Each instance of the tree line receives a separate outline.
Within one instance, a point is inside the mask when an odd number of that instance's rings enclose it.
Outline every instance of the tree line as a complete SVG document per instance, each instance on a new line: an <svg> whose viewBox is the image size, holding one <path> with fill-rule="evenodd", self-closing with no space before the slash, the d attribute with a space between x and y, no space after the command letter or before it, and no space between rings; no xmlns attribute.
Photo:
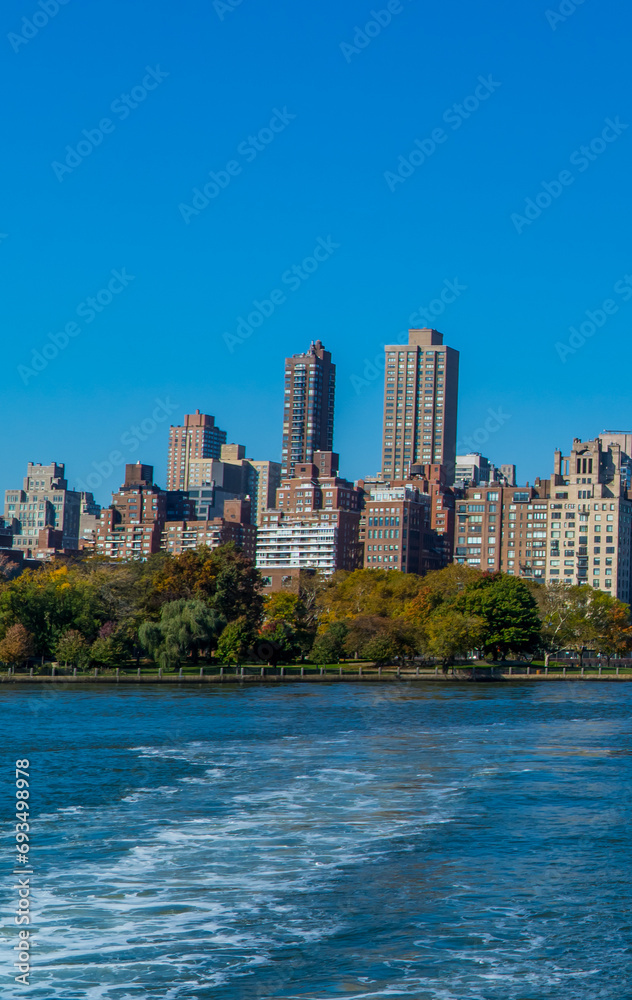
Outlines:
<svg viewBox="0 0 632 1000"><path fill-rule="evenodd" d="M457 564L421 577L396 571L368 570L338 573L326 580L304 573L298 593L282 592L264 596L261 575L232 542L213 550L202 548L176 556L160 553L143 562L111 562L101 556L49 563L11 579L0 570L0 661L17 665L34 656L79 666L112 667L149 660L166 670L201 661L238 664L248 659L273 665L301 660L322 664L355 657L382 664L420 656L448 665L474 651L493 660L540 653L547 660L563 650L574 650L580 658L587 647L609 658L632 649L632 630L629 607L608 594L587 586L542 585Z"/></svg>

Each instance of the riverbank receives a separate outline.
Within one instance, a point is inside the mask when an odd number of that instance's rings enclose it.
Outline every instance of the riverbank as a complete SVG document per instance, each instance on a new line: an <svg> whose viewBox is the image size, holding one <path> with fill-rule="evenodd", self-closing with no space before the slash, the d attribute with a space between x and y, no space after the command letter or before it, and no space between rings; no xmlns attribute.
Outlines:
<svg viewBox="0 0 632 1000"><path fill-rule="evenodd" d="M439 668L383 668L372 665L353 668L347 665L336 668L299 667L259 668L250 666L236 669L221 668L211 673L201 668L199 672L181 670L177 673L141 670L91 671L65 671L52 668L50 673L30 673L10 672L0 673L0 684L58 686L81 684L164 684L193 686L225 684L343 683L348 682L427 682L447 684L480 682L495 683L574 681L608 681L625 682L632 681L632 669L620 667L534 667L523 665L478 665L457 667L446 674Z"/></svg>

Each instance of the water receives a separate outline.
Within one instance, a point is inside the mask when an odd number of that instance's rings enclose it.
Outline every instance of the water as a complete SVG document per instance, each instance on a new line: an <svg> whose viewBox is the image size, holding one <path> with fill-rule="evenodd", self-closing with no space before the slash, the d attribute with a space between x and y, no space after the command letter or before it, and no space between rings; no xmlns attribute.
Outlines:
<svg viewBox="0 0 632 1000"><path fill-rule="evenodd" d="M518 685L341 685L175 690L171 687L72 689L55 697L3 687L0 691L4 873L3 884L2 997L35 1000L154 1000L266 1000L372 1000L376 998L430 1000L621 1000L631 996L632 894L629 861L632 685L590 683ZM38 942L29 989L12 983L15 940L11 813L14 760L25 755L31 760L35 923Z"/></svg>

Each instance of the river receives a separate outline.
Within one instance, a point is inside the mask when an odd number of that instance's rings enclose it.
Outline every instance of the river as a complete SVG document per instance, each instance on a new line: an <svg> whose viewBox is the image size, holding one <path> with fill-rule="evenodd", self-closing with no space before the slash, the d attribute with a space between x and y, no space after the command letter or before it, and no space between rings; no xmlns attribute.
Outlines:
<svg viewBox="0 0 632 1000"><path fill-rule="evenodd" d="M211 1000L376 1000L619 1000L631 996L632 930L630 823L632 685L571 682L563 684L370 684L195 688L78 687L54 693L8 686L0 689L3 866L2 997L35 1000ZM33 957L29 988L13 983L16 882L13 872L13 769L19 757L30 761Z"/></svg>

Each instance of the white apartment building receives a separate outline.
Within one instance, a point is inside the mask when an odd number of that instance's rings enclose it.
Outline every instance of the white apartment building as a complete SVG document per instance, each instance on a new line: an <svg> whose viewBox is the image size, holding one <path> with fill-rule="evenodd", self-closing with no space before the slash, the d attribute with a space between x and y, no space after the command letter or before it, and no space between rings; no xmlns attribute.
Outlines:
<svg viewBox="0 0 632 1000"><path fill-rule="evenodd" d="M338 554L340 547L340 527L336 519L329 522L320 520L318 515L313 517L285 519L283 515L270 514L265 517L258 529L256 566L263 574L278 569L295 570L309 569L317 570L324 575L332 575L338 567Z"/></svg>

